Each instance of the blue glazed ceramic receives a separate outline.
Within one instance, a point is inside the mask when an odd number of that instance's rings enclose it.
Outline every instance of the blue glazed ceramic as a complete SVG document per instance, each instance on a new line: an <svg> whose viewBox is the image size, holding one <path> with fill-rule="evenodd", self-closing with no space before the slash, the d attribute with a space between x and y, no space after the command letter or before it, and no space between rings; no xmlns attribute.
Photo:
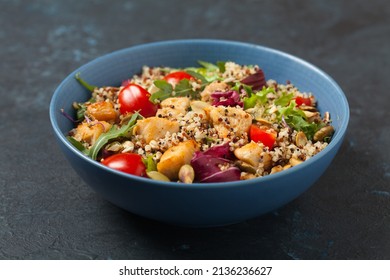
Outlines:
<svg viewBox="0 0 390 280"><path fill-rule="evenodd" d="M347 129L349 118L349 107L345 96L334 80L321 70L307 62L286 53L253 44L218 40L176 40L136 46L111 53L87 63L69 75L57 88L52 98L50 106L50 119L58 142L67 159L84 181L103 197L114 204L135 214L170 224L195 227L213 226L237 223L272 211L293 200L309 188L323 173L332 161L340 147ZM335 131L332 141L325 150L301 164L285 171L256 179L235 182L188 185L155 181L122 173L106 167L85 156L71 145L65 137L73 124L60 113L61 107L70 115L74 114L71 106L74 101L86 101L90 94L73 78L77 72L89 83L99 86L111 85L118 86L122 81L139 72L143 65L179 67L196 66L198 60L213 62L230 60L242 64L258 64L264 71L267 79L272 79L284 84L288 79L302 91L313 92L318 102L320 112L329 111L333 120Z"/></svg>

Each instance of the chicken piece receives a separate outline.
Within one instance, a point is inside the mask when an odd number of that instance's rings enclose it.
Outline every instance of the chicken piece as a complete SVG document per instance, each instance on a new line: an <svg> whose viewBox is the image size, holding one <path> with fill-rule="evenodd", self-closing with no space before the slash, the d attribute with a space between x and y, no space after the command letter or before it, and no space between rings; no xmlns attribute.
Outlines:
<svg viewBox="0 0 390 280"><path fill-rule="evenodd" d="M157 140L165 137L167 132L173 133L177 133L179 130L179 123L176 121L169 120L165 118L154 117L150 117L145 119L139 120L133 130L134 135L140 135L143 140L148 144L153 140Z"/></svg>
<svg viewBox="0 0 390 280"><path fill-rule="evenodd" d="M199 150L198 144L193 140L188 140L183 142L182 142L177 145L170 148L166 151L164 153L161 157L159 162L157 165L157 171L163 174L172 180L177 180L180 168L185 164L189 164L195 152L195 151Z"/></svg>
<svg viewBox="0 0 390 280"><path fill-rule="evenodd" d="M264 145L261 143L256 143L252 141L251 142L239 148L235 149L234 154L238 159L242 161L247 163L256 168L258 167L260 163L262 163L265 170L267 170L271 167L272 163L271 161L271 157L268 153L263 151Z"/></svg>
<svg viewBox="0 0 390 280"><path fill-rule="evenodd" d="M112 125L109 123L105 121L95 121L91 122L84 122L78 125L73 136L77 141L87 142L88 144L93 145L102 133L106 132L110 129Z"/></svg>
<svg viewBox="0 0 390 280"><path fill-rule="evenodd" d="M240 108L232 107L219 106L217 107L212 106L204 108L204 109L212 124L217 131L220 138L227 138L231 139L235 137L240 137L244 135L249 132L250 127L252 123L252 116Z"/></svg>
<svg viewBox="0 0 390 280"><path fill-rule="evenodd" d="M95 119L99 121L115 122L113 121L115 121L117 117L117 113L114 108L114 106L112 102L106 101L101 101L94 103L90 104L87 108L87 113Z"/></svg>
<svg viewBox="0 0 390 280"><path fill-rule="evenodd" d="M212 106L210 104L203 101L197 100L191 101L191 104L190 104L192 112L199 114L197 115L202 115L203 120L204 119L207 119L207 115L204 108Z"/></svg>
<svg viewBox="0 0 390 280"><path fill-rule="evenodd" d="M159 116L166 117L170 119L172 118L176 118L179 114L185 115L188 110L190 107L190 99L186 97L171 97L173 98L168 98L164 100L159 104L161 104L161 108L157 110L156 116Z"/></svg>
<svg viewBox="0 0 390 280"><path fill-rule="evenodd" d="M259 164L263 150L262 146L252 141L252 142L249 143L241 147L234 150L234 155L240 160L249 164L254 167L257 167Z"/></svg>
<svg viewBox="0 0 390 280"><path fill-rule="evenodd" d="M214 81L205 87L203 91L201 93L201 100L206 102L210 102L212 101L211 94L212 94L217 91L225 92L228 88L228 86L226 83L219 81Z"/></svg>

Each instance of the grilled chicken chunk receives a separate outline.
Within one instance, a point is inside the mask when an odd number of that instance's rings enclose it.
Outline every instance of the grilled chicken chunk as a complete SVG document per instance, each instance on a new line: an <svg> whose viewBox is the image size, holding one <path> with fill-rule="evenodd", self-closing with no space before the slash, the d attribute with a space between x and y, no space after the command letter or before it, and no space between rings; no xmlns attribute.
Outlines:
<svg viewBox="0 0 390 280"><path fill-rule="evenodd" d="M173 133L177 133L179 130L179 123L176 121L169 120L165 118L154 117L150 117L142 120L139 120L134 128L133 133L136 135L140 135L143 140L148 144L150 141L159 139L164 138L167 132Z"/></svg>

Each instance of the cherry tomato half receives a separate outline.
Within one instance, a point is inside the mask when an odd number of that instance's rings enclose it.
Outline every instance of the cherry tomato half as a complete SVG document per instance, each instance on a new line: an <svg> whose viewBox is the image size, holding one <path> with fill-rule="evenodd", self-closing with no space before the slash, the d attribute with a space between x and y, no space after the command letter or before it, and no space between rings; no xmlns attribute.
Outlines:
<svg viewBox="0 0 390 280"><path fill-rule="evenodd" d="M140 155L132 153L121 153L119 154L115 154L106 158L102 161L102 164L106 165L107 167L130 174L140 176L145 176L146 172L146 168L144 164Z"/></svg>
<svg viewBox="0 0 390 280"><path fill-rule="evenodd" d="M178 84L181 80L186 79L190 80L193 79L193 76L183 71L175 71L177 72L173 72L165 76L163 79L169 83L174 87Z"/></svg>
<svg viewBox="0 0 390 280"><path fill-rule="evenodd" d="M255 142L261 142L271 150L273 148L276 138L276 132L268 132L267 129L264 128L264 129L256 125L251 125L249 135L250 139Z"/></svg>
<svg viewBox="0 0 390 280"><path fill-rule="evenodd" d="M295 103L296 101L297 106L305 105L308 106L312 106L312 102L310 97L306 97L308 98L298 96L298 97L295 98Z"/></svg>
<svg viewBox="0 0 390 280"><path fill-rule="evenodd" d="M145 117L150 117L155 115L157 111L158 107L156 104L152 103L149 99L150 95L149 92L137 84L129 83L121 90L118 96L118 100L120 105L120 114L132 113L140 110L140 114Z"/></svg>

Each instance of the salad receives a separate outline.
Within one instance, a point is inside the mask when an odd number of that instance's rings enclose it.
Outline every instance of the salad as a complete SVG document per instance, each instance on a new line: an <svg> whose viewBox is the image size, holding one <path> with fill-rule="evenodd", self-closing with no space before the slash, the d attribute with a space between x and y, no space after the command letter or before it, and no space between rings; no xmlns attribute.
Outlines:
<svg viewBox="0 0 390 280"><path fill-rule="evenodd" d="M119 87L109 86L98 87L90 85L77 74L76 79L91 92L91 98L85 102L74 102L75 117L62 113L75 123L67 138L77 148L87 156L111 168L131 174L157 180L187 183L199 182L204 183L245 180L264 176L292 168L319 153L328 145L334 132L328 111L322 117L317 108L317 101L312 93L300 92L289 80L283 84L271 79L267 80L261 68L256 65L240 65L231 61L214 63L199 61L199 66L180 69L168 67L156 67L144 66L140 74L135 75L124 81Z"/></svg>

